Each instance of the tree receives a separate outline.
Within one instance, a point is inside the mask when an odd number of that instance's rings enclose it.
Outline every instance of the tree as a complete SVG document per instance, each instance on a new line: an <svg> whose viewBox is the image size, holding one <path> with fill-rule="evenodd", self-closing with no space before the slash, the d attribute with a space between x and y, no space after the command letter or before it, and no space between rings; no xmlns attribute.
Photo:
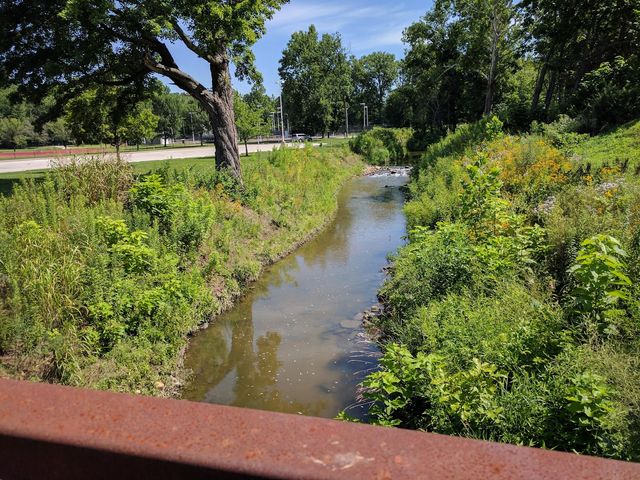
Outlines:
<svg viewBox="0 0 640 480"><path fill-rule="evenodd" d="M4 0L0 4L0 16L3 20L0 41L0 78L21 85L23 91L39 96L55 90L62 98L69 99L91 86L100 85L135 85L140 91L149 83L153 73L164 76L197 100L209 115L216 149L216 165L221 168L227 168L239 179L241 175L232 101L233 97L229 65L233 61L238 78L258 79L250 48L265 32L265 22L288 0L194 0L168 1L108 0L97 2L86 0L33 0L19 2ZM212 87L208 88L180 68L167 46L169 42L180 42L209 65Z"/></svg>
<svg viewBox="0 0 640 480"><path fill-rule="evenodd" d="M409 46L402 68L405 85L411 87L418 104L414 111L416 126L420 129L441 129L455 127L458 123L474 121L491 112L495 103L499 103L506 92L509 77L517 68L517 61L522 51L522 39L520 25L509 0L436 0L433 9L420 21L410 26L405 32L404 40Z"/></svg>
<svg viewBox="0 0 640 480"><path fill-rule="evenodd" d="M352 92L351 72L348 60L339 35L323 34L320 38L315 26L311 25L307 32L301 31L293 34L281 58L279 72L283 82L283 96L286 110L290 115L293 128L313 133L320 132L325 136L330 130L343 124L344 106Z"/></svg>
<svg viewBox="0 0 640 480"><path fill-rule="evenodd" d="M265 111L256 108L248 102L238 93L234 91L234 106L237 130L239 138L244 142L246 156L249 156L248 147L248 139L261 135L265 135L269 133L269 127L265 120Z"/></svg>
<svg viewBox="0 0 640 480"><path fill-rule="evenodd" d="M3 144L7 145L15 150L22 147L26 146L28 140L33 133L33 130L30 124L26 120L17 118L0 118L0 139Z"/></svg>
<svg viewBox="0 0 640 480"><path fill-rule="evenodd" d="M118 154L123 143L128 142L138 143L144 138L152 136L156 129L158 122L158 118L151 110L151 106L147 103L140 102L132 106L130 99L122 97L120 89L115 87L101 87L88 90L78 97L69 102L65 119L71 131L72 135L78 143L108 143L114 145Z"/></svg>
<svg viewBox="0 0 640 480"><path fill-rule="evenodd" d="M58 144L62 144L66 148L69 143L70 143L72 138L70 129L68 127L67 123L64 118L60 118L44 125L44 129L49 141Z"/></svg>
<svg viewBox="0 0 640 480"><path fill-rule="evenodd" d="M184 109L183 134L188 137L197 135L200 139L201 146L203 144L203 135L210 130L210 122L206 112L197 101L195 101L192 97L183 95L185 103L184 104Z"/></svg>
<svg viewBox="0 0 640 480"><path fill-rule="evenodd" d="M167 87L163 87L160 92L152 98L153 112L159 117L158 132L162 134L165 147L167 146L167 139L175 140L180 132L185 128L185 120L188 115L189 106L185 97L177 93L171 93Z"/></svg>
<svg viewBox="0 0 640 480"><path fill-rule="evenodd" d="M365 102L369 107L370 115L374 123L382 123L384 106L386 98L398 78L399 72L399 66L393 54L381 52L375 52L359 59L351 58L354 89L353 98L356 104Z"/></svg>
<svg viewBox="0 0 640 480"><path fill-rule="evenodd" d="M580 86L587 76L605 64L614 65L618 56L632 65L640 47L640 5L638 0L618 0L610 2L599 2L584 0L522 0L518 6L523 16L533 54L538 64L538 76L531 100L531 115L537 118L552 118L555 111L575 114L581 113L583 97L579 94Z"/></svg>
<svg viewBox="0 0 640 480"><path fill-rule="evenodd" d="M121 127L121 135L128 143L135 143L138 147L141 142L146 139L153 138L156 132L159 121L159 117L153 113L150 103L141 103L135 106L125 118Z"/></svg>

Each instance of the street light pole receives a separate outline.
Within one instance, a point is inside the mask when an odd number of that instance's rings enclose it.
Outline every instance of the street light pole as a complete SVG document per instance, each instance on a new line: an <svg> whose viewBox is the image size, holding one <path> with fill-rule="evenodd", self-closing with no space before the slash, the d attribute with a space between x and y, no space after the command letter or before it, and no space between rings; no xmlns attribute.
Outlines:
<svg viewBox="0 0 640 480"><path fill-rule="evenodd" d="M192 143L195 143L195 136L193 120L193 112L189 112L190 119L191 123L192 131Z"/></svg>
<svg viewBox="0 0 640 480"><path fill-rule="evenodd" d="M282 129L281 130L282 142L284 145L285 141L284 124L283 102L282 95L282 91L281 89L280 102L280 112Z"/></svg>
<svg viewBox="0 0 640 480"><path fill-rule="evenodd" d="M368 106L365 106L365 111L366 125L367 130L369 126L369 113Z"/></svg>
<svg viewBox="0 0 640 480"><path fill-rule="evenodd" d="M366 103L361 103L361 106L363 106L363 131L367 130L366 129L367 124L366 117L367 108Z"/></svg>
<svg viewBox="0 0 640 480"><path fill-rule="evenodd" d="M348 138L349 134L349 126L348 107L349 107L347 103L345 106L345 123L346 127L345 132L346 137Z"/></svg>

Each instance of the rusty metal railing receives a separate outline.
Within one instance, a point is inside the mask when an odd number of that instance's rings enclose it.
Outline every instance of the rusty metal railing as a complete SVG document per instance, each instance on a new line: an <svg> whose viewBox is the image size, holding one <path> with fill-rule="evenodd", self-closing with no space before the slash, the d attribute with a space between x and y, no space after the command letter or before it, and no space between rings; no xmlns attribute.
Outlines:
<svg viewBox="0 0 640 480"><path fill-rule="evenodd" d="M420 478L437 480L452 479L640 479L640 465L424 433L344 423L335 421L196 403L94 391L42 384L0 380L0 478L4 480L23 479L95 479L118 478L188 479L197 478L353 479L397 479Z"/></svg>

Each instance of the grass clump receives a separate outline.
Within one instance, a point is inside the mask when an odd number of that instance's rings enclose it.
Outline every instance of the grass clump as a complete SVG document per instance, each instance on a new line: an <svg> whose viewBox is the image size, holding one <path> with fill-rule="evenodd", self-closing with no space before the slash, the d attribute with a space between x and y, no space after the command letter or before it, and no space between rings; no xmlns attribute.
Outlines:
<svg viewBox="0 0 640 480"><path fill-rule="evenodd" d="M215 171L212 159L208 164L176 169L164 165L142 173L115 159L92 157L61 165L37 179L26 179L14 187L11 195L0 198L0 355L3 375L105 389L168 395L180 385L175 376L188 334L212 316L229 307L248 284L259 276L264 266L283 255L327 221L336 207L336 195L343 182L362 168L358 159L343 148L316 150L309 148L301 150L283 150L252 157L243 163L245 186L240 185L224 172Z"/></svg>
<svg viewBox="0 0 640 480"><path fill-rule="evenodd" d="M387 308L378 325L385 350L380 369L364 382L364 397L373 403L369 414L373 423L640 461L640 379L637 374L640 339L640 178L632 168L624 168L611 157L603 159L601 147L616 138L627 139L628 159L640 155L640 145L633 144L635 126L600 137L580 137L564 143L553 142L547 135L507 136L489 127L497 121L463 127L426 151L410 188L412 197L406 207L410 228L409 243L394 256L391 273L380 294Z"/></svg>

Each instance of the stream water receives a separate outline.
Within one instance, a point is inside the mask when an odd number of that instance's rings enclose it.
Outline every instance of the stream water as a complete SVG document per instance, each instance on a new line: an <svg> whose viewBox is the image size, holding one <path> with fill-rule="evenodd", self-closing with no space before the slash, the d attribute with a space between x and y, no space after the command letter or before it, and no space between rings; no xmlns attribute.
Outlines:
<svg viewBox="0 0 640 480"><path fill-rule="evenodd" d="M210 327L196 335L191 341L185 362L194 374L183 395L184 399L314 416L333 417L345 407L352 416L361 417L364 411L356 399L357 386L368 372L376 369L379 350L364 334L358 315L377 302L376 294L384 279L383 267L387 264L387 255L402 245L406 229L401 188L408 180L406 174L363 177L352 180L341 190L336 218L322 233L289 256L269 268L246 296L232 310L215 319Z"/></svg>

